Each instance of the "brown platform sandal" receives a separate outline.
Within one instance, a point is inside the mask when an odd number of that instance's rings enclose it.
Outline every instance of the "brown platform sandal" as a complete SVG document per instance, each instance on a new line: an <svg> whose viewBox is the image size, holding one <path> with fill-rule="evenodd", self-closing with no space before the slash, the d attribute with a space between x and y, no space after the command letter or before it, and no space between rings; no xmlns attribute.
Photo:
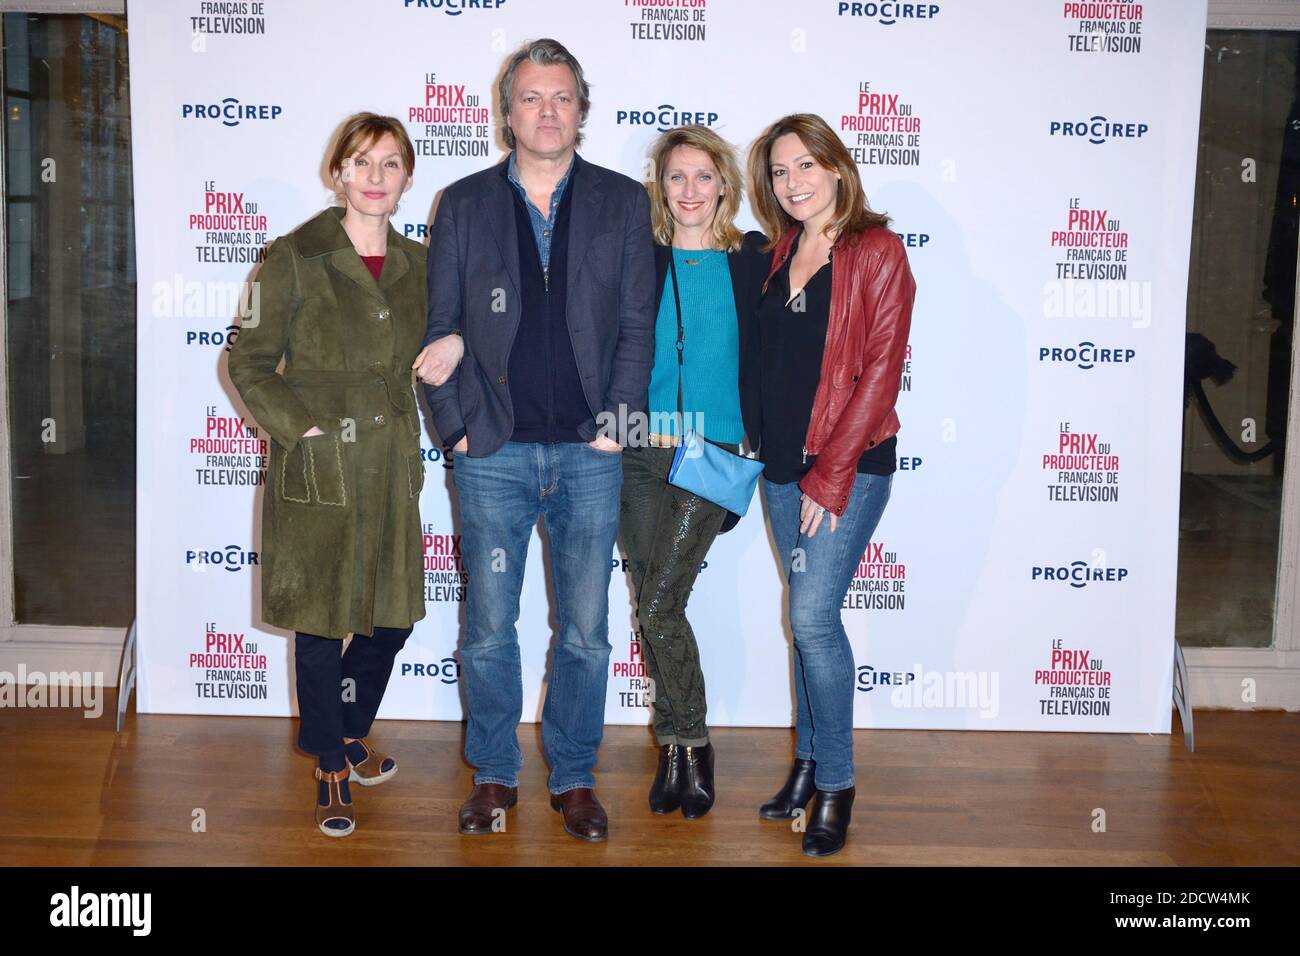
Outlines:
<svg viewBox="0 0 1300 956"><path fill-rule="evenodd" d="M349 766L353 773L353 782L363 786L372 786L383 782L393 776L397 771L396 761L390 755L371 749L362 738L351 741L345 741L345 745L355 742L360 743L366 752L366 757L358 764L352 764L350 758L346 758ZM385 761L392 761L392 765L386 770L382 770Z"/></svg>
<svg viewBox="0 0 1300 956"><path fill-rule="evenodd" d="M346 767L341 771L325 773L318 766L315 770L316 779L327 783L328 805L319 804L319 793L316 797L316 819L319 829L326 835L332 837L342 837L351 834L355 828L355 817L353 804L342 802L340 782L349 778L350 769ZM330 827L325 824L334 820L346 820L348 825L344 827Z"/></svg>

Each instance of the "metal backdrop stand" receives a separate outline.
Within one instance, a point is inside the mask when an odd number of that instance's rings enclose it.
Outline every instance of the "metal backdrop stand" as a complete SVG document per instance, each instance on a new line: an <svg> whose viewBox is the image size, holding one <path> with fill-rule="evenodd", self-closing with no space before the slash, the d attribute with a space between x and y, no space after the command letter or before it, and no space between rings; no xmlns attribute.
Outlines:
<svg viewBox="0 0 1300 956"><path fill-rule="evenodd" d="M1189 752L1194 752L1194 734L1193 715L1190 700L1190 683L1183 650L1180 643L1175 639L1173 694L1173 701L1178 711L1183 729L1185 746Z"/></svg>
<svg viewBox="0 0 1300 956"><path fill-rule="evenodd" d="M119 672L116 729L119 734L123 727L131 693L134 689L136 678L136 622L134 618L127 633Z"/></svg>

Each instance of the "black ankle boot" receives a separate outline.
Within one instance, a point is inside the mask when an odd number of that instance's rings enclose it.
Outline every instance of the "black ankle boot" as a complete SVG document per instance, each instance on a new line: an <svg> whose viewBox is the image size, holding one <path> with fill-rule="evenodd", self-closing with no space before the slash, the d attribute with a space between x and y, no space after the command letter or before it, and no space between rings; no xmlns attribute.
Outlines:
<svg viewBox="0 0 1300 956"><path fill-rule="evenodd" d="M795 810L804 808L814 793L815 761L796 758L787 781L778 793L760 807L760 816L769 819L784 819L793 817Z"/></svg>
<svg viewBox="0 0 1300 956"><path fill-rule="evenodd" d="M809 817L808 825L803 837L802 848L806 855L817 857L829 856L839 851L845 844L856 789L851 787L845 790L833 791L816 790L816 799Z"/></svg>
<svg viewBox="0 0 1300 956"><path fill-rule="evenodd" d="M689 747L679 748L684 754L684 784L681 791L681 807L683 815L690 820L704 816L711 808L715 799L714 772L714 751L710 743L700 747Z"/></svg>
<svg viewBox="0 0 1300 956"><path fill-rule="evenodd" d="M649 804L652 811L658 814L666 814L674 812L681 805L682 791L684 783L684 758L683 749L674 744L661 745L657 772L649 794Z"/></svg>

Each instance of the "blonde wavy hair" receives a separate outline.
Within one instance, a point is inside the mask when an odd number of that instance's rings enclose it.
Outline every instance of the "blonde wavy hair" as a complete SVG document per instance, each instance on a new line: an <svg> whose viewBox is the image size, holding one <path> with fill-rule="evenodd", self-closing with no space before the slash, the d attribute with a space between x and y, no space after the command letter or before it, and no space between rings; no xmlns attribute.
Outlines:
<svg viewBox="0 0 1300 956"><path fill-rule="evenodd" d="M675 225L663 181L671 152L679 146L691 147L706 153L721 178L722 192L718 198L712 222L710 247L729 252L739 250L745 236L734 223L743 195L743 179L734 148L708 126L693 124L679 127L666 131L652 144L645 183L650 201L653 239L657 244L672 246Z"/></svg>

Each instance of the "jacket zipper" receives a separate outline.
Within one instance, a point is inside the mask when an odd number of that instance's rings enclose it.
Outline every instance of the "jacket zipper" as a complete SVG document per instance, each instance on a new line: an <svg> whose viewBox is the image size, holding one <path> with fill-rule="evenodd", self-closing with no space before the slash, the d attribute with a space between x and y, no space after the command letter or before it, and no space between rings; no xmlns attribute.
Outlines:
<svg viewBox="0 0 1300 956"><path fill-rule="evenodd" d="M810 421L805 437L805 443L803 447L803 464L806 464L809 452L807 447L808 437L813 431L814 423L810 414ZM831 321L834 315L828 315L827 342L827 346L829 346L831 326ZM835 274L832 270L832 296L831 300L832 308L835 300L834 296L835 290ZM828 262L833 258L834 252L833 247L828 254ZM814 396L814 402L813 413L817 411L816 400ZM825 365L826 353L824 348L823 355L823 366ZM820 391L820 382L817 390Z"/></svg>
<svg viewBox="0 0 1300 956"><path fill-rule="evenodd" d="M549 297L549 263L543 268L545 305L544 304L545 326L546 356L545 361L547 376L547 441L554 441L555 415L555 401L553 351L553 330L552 325L554 318L552 311L552 303Z"/></svg>

